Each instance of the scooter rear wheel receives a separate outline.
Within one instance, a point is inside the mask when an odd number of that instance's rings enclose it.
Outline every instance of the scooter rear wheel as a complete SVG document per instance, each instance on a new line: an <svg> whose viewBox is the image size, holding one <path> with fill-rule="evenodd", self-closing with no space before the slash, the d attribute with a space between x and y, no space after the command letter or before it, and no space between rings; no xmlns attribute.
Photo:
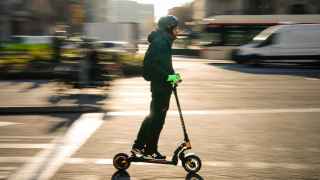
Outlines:
<svg viewBox="0 0 320 180"><path fill-rule="evenodd" d="M201 168L201 164L202 166L201 160L198 156L194 155L187 155L182 162L182 165L187 172L192 173L197 173Z"/></svg>
<svg viewBox="0 0 320 180"><path fill-rule="evenodd" d="M120 170L124 170L128 169L130 165L129 156L127 154L123 153L118 153L118 154L114 156L113 160L113 164L116 169Z"/></svg>

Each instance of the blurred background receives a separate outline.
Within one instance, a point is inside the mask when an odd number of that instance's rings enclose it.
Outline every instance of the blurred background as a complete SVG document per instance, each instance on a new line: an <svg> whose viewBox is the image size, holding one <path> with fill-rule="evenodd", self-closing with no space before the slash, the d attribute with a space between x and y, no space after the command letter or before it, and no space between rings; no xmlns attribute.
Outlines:
<svg viewBox="0 0 320 180"><path fill-rule="evenodd" d="M90 45L91 50L99 50L96 62L89 61L89 64L101 62L108 63L128 64L125 59L130 55L131 65L138 64L143 57L139 56L147 47L147 36L156 26L156 22L159 17L169 14L177 16L180 21L179 27L180 31L179 39L175 42L173 54L178 55L183 55L209 59L231 59L231 51L240 45L247 44L260 32L270 26L284 24L319 23L319 2L315 0L296 1L292 0L273 1L255 0L233 0L223 1L215 0L175 1L163 3L149 0L132 1L128 0L96 0L92 1L70 0L66 1L52 0L2 0L0 5L1 21L0 39L1 57L1 72L5 77L13 71L30 71L35 65L44 64L44 69L53 69L58 72L47 72L57 75L60 68L51 62L63 62L71 60L74 64L85 55L83 48L87 50ZM67 74L67 72L60 72L60 74ZM29 68L25 68L27 63ZM106 64L104 70L108 68Z"/></svg>
<svg viewBox="0 0 320 180"><path fill-rule="evenodd" d="M143 118L148 112L150 97L149 84L141 78L143 57L149 45L147 38L150 32L157 28L157 21L161 16L174 15L179 19L179 35L173 46L173 61L176 71L181 73L184 80L180 87L182 107L195 151L203 158L203 170L197 177L187 176L181 167L137 166L131 168L125 179L144 179L297 179L320 180L320 129L318 121L320 110L319 82L320 76L320 0L314 0L39 0L0 0L0 179L118 179L112 164L112 156L119 152L128 152ZM181 137L175 104L172 100L165 130L161 138L160 146L164 153L170 155Z"/></svg>

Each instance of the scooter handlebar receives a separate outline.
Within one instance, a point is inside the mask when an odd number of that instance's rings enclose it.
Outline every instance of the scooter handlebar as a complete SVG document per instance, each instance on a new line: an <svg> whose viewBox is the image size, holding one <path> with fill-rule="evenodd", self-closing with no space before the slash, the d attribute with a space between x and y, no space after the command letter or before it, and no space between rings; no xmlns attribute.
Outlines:
<svg viewBox="0 0 320 180"><path fill-rule="evenodd" d="M183 81L180 79L177 83L173 84L172 83L172 88L175 89L176 89L177 86L178 88L178 84L179 84Z"/></svg>

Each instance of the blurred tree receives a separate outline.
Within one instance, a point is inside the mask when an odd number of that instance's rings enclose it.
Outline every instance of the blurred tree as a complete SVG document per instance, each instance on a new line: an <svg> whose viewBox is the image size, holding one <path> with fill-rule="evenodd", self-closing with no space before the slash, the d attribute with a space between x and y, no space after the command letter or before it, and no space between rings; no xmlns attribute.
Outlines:
<svg viewBox="0 0 320 180"><path fill-rule="evenodd" d="M185 29L187 27L185 23L193 20L193 12L192 3L188 3L184 5L179 7L175 7L169 10L169 14L172 15L176 16L179 20L179 28L181 29Z"/></svg>

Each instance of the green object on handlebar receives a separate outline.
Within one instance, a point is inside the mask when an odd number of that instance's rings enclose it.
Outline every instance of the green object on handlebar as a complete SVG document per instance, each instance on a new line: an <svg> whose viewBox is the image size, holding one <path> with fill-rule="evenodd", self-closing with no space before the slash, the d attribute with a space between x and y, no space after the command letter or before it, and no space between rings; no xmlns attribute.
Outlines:
<svg viewBox="0 0 320 180"><path fill-rule="evenodd" d="M175 74L171 75L168 75L167 82L171 82L169 83L173 86L177 85L177 83L182 81L180 74Z"/></svg>
<svg viewBox="0 0 320 180"><path fill-rule="evenodd" d="M177 76L179 82L183 81L182 80L182 79L179 73L174 74Z"/></svg>

